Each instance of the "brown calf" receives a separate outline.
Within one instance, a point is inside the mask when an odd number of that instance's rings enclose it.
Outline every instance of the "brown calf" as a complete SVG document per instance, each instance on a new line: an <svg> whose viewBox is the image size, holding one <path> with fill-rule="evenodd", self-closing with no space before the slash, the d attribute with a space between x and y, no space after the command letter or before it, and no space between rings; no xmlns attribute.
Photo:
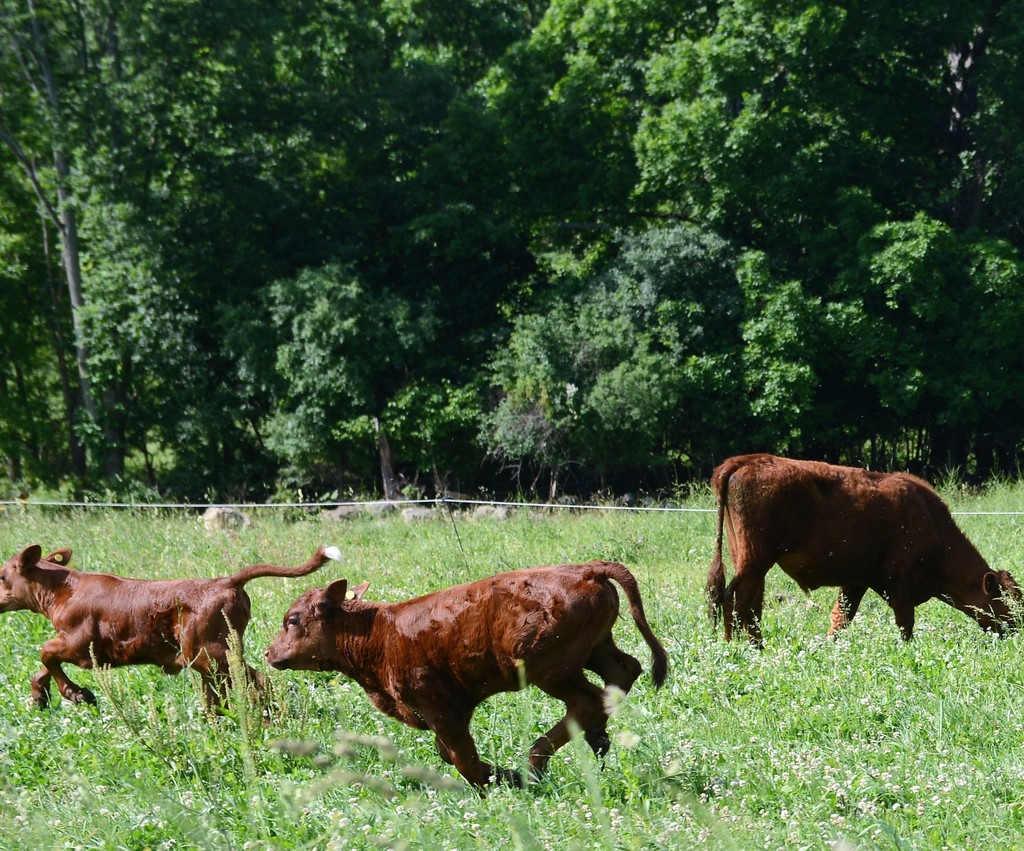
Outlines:
<svg viewBox="0 0 1024 851"><path fill-rule="evenodd" d="M589 681L583 669L595 672L608 684L628 692L642 670L640 663L615 645L611 631L619 610L619 598L611 579L623 587L635 623L653 654L652 678L657 687L666 680L668 657L647 623L636 580L622 564L595 562L582 565L561 565L513 571L394 604L362 601L368 582L349 590L345 579L303 594L286 613L282 630L265 655L274 668L341 671L359 683L378 709L414 728L433 730L438 753L471 783L480 787L496 780L522 785L520 773L481 762L469 728L474 709L492 694L519 690L529 682L566 704L567 715L532 745L528 764L534 777L542 774L551 755L569 741L573 724L582 730L592 750L601 756L610 748L603 689Z"/></svg>
<svg viewBox="0 0 1024 851"><path fill-rule="evenodd" d="M1020 601L1021 591L1008 571L994 572L956 524L945 504L927 482L906 473L887 474L817 462L794 460L767 455L746 455L727 459L712 474L712 484L718 499L718 528L715 554L706 583L712 618L724 608L725 636L731 638L734 618L755 643L761 644L760 622L766 574L776 563L806 591L823 586L840 586L829 635L849 624L868 588L886 599L905 640L912 639L916 606L935 596L969 615L984 628L1000 632L1014 621L1011 600ZM735 575L726 588L722 551L723 523L727 528Z"/></svg>
<svg viewBox="0 0 1024 851"><path fill-rule="evenodd" d="M32 678L32 698L41 709L49 705L51 679L56 681L61 696L74 703L95 703L93 692L70 681L60 665L67 662L88 669L95 663L114 667L137 664L155 664L171 675L189 666L200 672L208 706L213 709L226 694L229 683L228 639L231 629L241 638L251 614L251 604L243 585L252 579L265 576L296 577L314 572L330 558L341 558L337 548L320 548L306 564L291 568L268 565L251 565L228 577L180 580L137 580L106 574L84 573L66 566L71 550L59 550L42 560L40 547L32 544L0 567L0 612L27 609L47 617L59 635L43 644L40 655L45 668ZM263 677L246 665L248 673L258 685Z"/></svg>

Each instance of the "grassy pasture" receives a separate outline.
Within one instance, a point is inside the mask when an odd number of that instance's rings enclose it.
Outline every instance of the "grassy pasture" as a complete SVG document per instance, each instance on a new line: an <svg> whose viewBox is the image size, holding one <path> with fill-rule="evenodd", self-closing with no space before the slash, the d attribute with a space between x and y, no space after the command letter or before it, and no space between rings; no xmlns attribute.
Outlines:
<svg viewBox="0 0 1024 851"><path fill-rule="evenodd" d="M764 653L716 637L705 618L702 590L714 538L710 513L523 513L504 522L458 518L461 547L447 519L407 525L396 518L334 523L266 511L235 536L207 533L192 515L97 510L68 513L33 507L0 514L0 555L6 558L28 542L75 548L78 568L154 578L223 575L251 562L299 563L320 543L337 543L347 560L301 580L259 579L247 585L255 610L246 638L246 658L258 668L287 606L302 590L340 576L372 582L367 598L396 600L510 568L600 557L626 562L640 581L650 621L669 651L672 665L666 687L655 693L648 678L649 654L628 617L615 628L619 643L643 661L646 672L609 725L614 745L603 771L579 740L553 757L547 779L525 791L498 788L482 799L435 756L431 738L375 711L358 687L331 673L271 672L277 706L269 726L236 694L229 716L212 722L200 712L198 676L167 677L151 667L68 673L97 693L99 707L73 707L59 700L45 713L30 707L29 680L38 669L38 646L52 634L49 624L31 612L0 614L0 848L523 848L944 848L1018 848L1024 833L1024 673L1019 662L1022 636L997 641L951 608L934 600L919 609L915 642L903 645L885 603L869 595L853 626L835 643L823 640L833 595L827 588L806 598L779 570L769 575ZM473 728L484 759L520 767L530 742L561 715L561 706L532 690L493 699L478 711ZM1024 575L1024 517L963 514L958 521L993 566ZM1024 509L1024 487L999 486L976 496L950 490L946 495L960 512ZM711 507L706 495L690 506Z"/></svg>

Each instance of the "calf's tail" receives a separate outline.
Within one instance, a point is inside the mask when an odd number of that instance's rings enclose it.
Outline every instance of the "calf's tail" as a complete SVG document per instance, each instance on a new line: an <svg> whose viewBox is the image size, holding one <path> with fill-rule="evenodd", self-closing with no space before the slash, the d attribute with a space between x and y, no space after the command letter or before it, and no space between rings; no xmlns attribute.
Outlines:
<svg viewBox="0 0 1024 851"><path fill-rule="evenodd" d="M722 555L724 513L725 505L724 498L719 502L717 516L717 530L714 555L707 577L705 591L708 603L708 616L716 626L723 609L725 590L725 573Z"/></svg>
<svg viewBox="0 0 1024 851"><path fill-rule="evenodd" d="M717 526L714 555L707 577L705 591L708 603L708 616L716 626L723 609L726 585L725 578L725 570L722 555L724 520L728 502L728 487L729 479L736 470L736 466L731 465L718 468L712 478L712 484L717 496Z"/></svg>
<svg viewBox="0 0 1024 851"><path fill-rule="evenodd" d="M651 629L646 618L638 585L634 576L623 564L611 562L597 562L592 565L597 575L606 578L611 578L621 586L626 595L634 622L652 652L652 679L656 688L662 686L667 676L668 668L668 656L663 646Z"/></svg>
<svg viewBox="0 0 1024 851"><path fill-rule="evenodd" d="M307 575L317 570L329 560L341 561L341 553L339 549L333 546L326 547L320 546L309 561L301 565L290 567L262 564L251 565L241 569L229 578L229 583L233 586L242 586L252 579L269 576L280 577L295 577Z"/></svg>

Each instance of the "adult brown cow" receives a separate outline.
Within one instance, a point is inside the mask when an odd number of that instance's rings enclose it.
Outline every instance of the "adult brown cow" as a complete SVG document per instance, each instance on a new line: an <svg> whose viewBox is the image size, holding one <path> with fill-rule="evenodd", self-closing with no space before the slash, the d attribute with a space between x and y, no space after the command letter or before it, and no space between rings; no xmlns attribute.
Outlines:
<svg viewBox="0 0 1024 851"><path fill-rule="evenodd" d="M615 645L611 631L619 612L619 598L611 579L624 589L635 624L653 653L653 683L659 687L667 676L667 655L647 623L635 577L619 563L593 562L581 565L560 565L512 571L394 604L362 601L367 582L350 589L344 578L303 594L286 613L281 632L265 654L269 664L276 668L340 671L360 684L378 709L412 727L434 731L438 754L478 788L496 780L522 785L520 773L481 762L469 727L474 708L494 694L518 690L530 682L566 704L567 715L532 745L529 762L532 775L541 774L551 756L569 740L574 723L598 756L610 748L604 690L588 680L584 669L595 672L607 683L628 692L641 672L641 663Z"/></svg>
<svg viewBox="0 0 1024 851"><path fill-rule="evenodd" d="M831 617L830 636L850 622L868 588L888 601L904 639L912 639L916 606L935 596L971 616L985 629L1001 632L1014 621L1013 602L1021 599L1021 591L1008 571L993 571L955 523L947 507L928 483L907 473L888 474L818 462L794 460L763 454L730 457L714 470L711 481L719 503L716 548L706 585L712 619L724 610L725 638L731 638L734 619L757 645L762 643L760 624L766 573L776 563L806 591L823 586L841 586ZM727 528L735 575L726 588L722 551L723 523Z"/></svg>
<svg viewBox="0 0 1024 851"><path fill-rule="evenodd" d="M342 558L336 547L319 548L309 561L294 568L262 564L247 566L230 576L204 579L153 580L131 579L109 574L80 572L68 566L71 550L61 549L42 559L40 546L31 544L0 567L0 613L28 609L49 619L58 635L43 644L40 656L45 667L32 678L32 698L40 709L49 705L51 680L55 680L61 696L74 703L96 703L93 693L70 680L62 668L64 662L88 669L95 663L112 666L154 664L173 675L189 665L200 673L208 707L216 710L229 685L229 633L234 629L240 641L250 618L251 602L243 586L258 577L299 577L314 572L330 558ZM264 676L246 665L250 679L258 685Z"/></svg>

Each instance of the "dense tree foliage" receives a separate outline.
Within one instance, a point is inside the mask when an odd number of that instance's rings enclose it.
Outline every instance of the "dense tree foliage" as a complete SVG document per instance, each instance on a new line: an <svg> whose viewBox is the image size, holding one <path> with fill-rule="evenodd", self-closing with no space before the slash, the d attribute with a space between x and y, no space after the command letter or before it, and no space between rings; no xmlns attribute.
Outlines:
<svg viewBox="0 0 1024 851"><path fill-rule="evenodd" d="M558 493L669 487L734 452L769 450L877 466L1016 476L1024 446L1024 240L1020 202L1024 188L1024 2L880 4L570 0L206 3L195 0L0 0L0 448L9 490L147 490L191 499L488 488Z"/></svg>

